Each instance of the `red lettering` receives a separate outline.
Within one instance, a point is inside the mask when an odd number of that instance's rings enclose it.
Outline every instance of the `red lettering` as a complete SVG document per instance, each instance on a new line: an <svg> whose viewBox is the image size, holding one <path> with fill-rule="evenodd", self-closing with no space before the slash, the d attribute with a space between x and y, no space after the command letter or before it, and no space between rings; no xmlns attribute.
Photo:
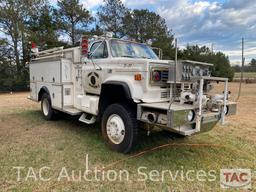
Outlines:
<svg viewBox="0 0 256 192"><path fill-rule="evenodd" d="M237 174L235 173L234 173L231 178L230 181L231 182L235 181L239 182L239 178Z"/></svg>
<svg viewBox="0 0 256 192"><path fill-rule="evenodd" d="M230 173L223 173L225 177L226 182L229 182L229 176L232 174Z"/></svg>
<svg viewBox="0 0 256 192"><path fill-rule="evenodd" d="M239 179L241 180L239 181L245 182L249 181L243 177L245 176L249 176L248 175L247 173L241 173Z"/></svg>

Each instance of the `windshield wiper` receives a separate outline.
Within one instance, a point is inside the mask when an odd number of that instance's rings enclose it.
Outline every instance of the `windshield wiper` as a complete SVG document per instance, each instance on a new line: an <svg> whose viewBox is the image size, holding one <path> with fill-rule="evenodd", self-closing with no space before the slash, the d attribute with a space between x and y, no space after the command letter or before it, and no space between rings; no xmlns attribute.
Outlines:
<svg viewBox="0 0 256 192"><path fill-rule="evenodd" d="M151 59L151 58L144 56L140 58L147 59Z"/></svg>
<svg viewBox="0 0 256 192"><path fill-rule="evenodd" d="M134 58L136 57L129 55L122 55L121 57Z"/></svg>

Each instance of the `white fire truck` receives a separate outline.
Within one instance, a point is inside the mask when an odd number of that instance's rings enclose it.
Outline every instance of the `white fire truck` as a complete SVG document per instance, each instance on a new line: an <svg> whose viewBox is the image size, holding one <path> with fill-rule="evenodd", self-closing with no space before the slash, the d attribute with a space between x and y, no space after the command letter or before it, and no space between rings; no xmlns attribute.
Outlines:
<svg viewBox="0 0 256 192"><path fill-rule="evenodd" d="M156 128L173 132L186 136L212 129L217 122L224 121L225 116L236 114L236 103L228 100L228 78L211 77L210 71L212 64L186 60L161 60L149 45L113 38L108 34L98 37L82 37L81 46L67 49L61 47L38 52L37 48L33 47L33 58L30 64L30 86L31 92L30 99L41 103L42 114L46 120L52 120L59 111L75 116L80 116L80 121L86 124L93 124L97 121L101 123L102 135L106 143L112 150L123 153L129 153L135 145L137 140L139 128L146 128L149 132ZM211 81L224 82L223 93L210 96L209 92L214 88Z"/></svg>

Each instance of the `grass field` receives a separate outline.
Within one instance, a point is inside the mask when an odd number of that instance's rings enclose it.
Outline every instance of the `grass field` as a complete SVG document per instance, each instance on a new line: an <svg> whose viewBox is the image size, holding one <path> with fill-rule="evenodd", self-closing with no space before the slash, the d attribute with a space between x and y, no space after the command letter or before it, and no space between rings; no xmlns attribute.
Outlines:
<svg viewBox="0 0 256 192"><path fill-rule="evenodd" d="M244 78L256 78L256 72L245 72L244 74ZM235 73L235 74L234 78L237 79L239 79L241 77L241 73Z"/></svg>
<svg viewBox="0 0 256 192"><path fill-rule="evenodd" d="M63 115L56 121L48 122L44 121L40 113L39 105L26 99L27 93L20 93L11 95L7 94L0 95L0 191L124 191L220 191L219 170L225 168L248 168L255 171L256 165L256 84L243 85L243 91L238 106L238 114L228 118L225 126L217 125L212 131L186 138L180 137L174 134L158 133L151 134L148 138L145 134L140 136L140 143L132 155L123 155L108 150L102 140L99 126L87 126L78 122L76 118ZM216 171L216 181L183 181L181 176L174 182L169 174L164 175L163 181L155 181L145 180L137 173L140 166L146 167L143 171L147 176L154 170L159 172L167 170L174 172L178 170L185 172L192 169L196 172L202 170L207 172L212 170ZM129 170L129 180L119 180L114 182L103 180L101 173L99 181L94 181L79 180L79 170L85 170L87 153L89 157L89 168L104 170L113 170L117 172L124 170ZM71 178L71 171L75 170L73 175L77 180L65 178L57 180L64 166ZM171 144L167 147L146 153L139 156L131 156L146 150L164 144ZM35 180L35 174L38 180L40 169L45 166L50 169L44 169L42 174L43 178L49 178L49 181ZM230 88L235 98L238 84L230 83ZM17 171L12 167L24 167L21 172L19 182L17 178ZM256 183L253 179L254 191L256 188ZM154 180L160 180L157 175Z"/></svg>

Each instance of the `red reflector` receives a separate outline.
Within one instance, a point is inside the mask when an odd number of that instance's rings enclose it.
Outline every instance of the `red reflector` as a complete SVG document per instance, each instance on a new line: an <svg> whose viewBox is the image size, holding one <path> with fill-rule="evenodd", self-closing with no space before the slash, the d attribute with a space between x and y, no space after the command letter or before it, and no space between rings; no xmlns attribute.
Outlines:
<svg viewBox="0 0 256 192"><path fill-rule="evenodd" d="M85 43L88 44L88 40L87 39L83 39L82 42L83 45Z"/></svg>
<svg viewBox="0 0 256 192"><path fill-rule="evenodd" d="M32 50L33 49L38 47L37 46L36 43L32 42L31 45Z"/></svg>
<svg viewBox="0 0 256 192"><path fill-rule="evenodd" d="M87 57L88 53L88 51L89 45L87 44L89 44L88 39L87 35L86 37L85 35L83 38L82 36L81 45L81 53L82 55Z"/></svg>
<svg viewBox="0 0 256 192"><path fill-rule="evenodd" d="M88 54L88 50L82 50L82 55L87 55Z"/></svg>
<svg viewBox="0 0 256 192"><path fill-rule="evenodd" d="M88 44L86 43L82 43L81 47L82 45L82 48L87 48L88 46Z"/></svg>

